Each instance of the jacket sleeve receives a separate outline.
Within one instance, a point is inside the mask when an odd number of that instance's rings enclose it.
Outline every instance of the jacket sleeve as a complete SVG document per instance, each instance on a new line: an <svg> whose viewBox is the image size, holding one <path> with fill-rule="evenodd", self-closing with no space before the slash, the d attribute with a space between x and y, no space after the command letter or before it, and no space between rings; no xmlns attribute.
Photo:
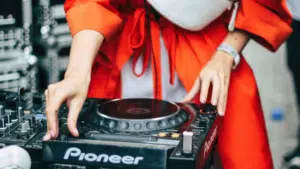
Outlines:
<svg viewBox="0 0 300 169"><path fill-rule="evenodd" d="M264 46L268 49L272 51L276 51L280 46L289 36L293 32L290 26L291 20L291 15L286 5L286 0L240 0L240 4L235 23L235 28L243 30L248 32L252 35L252 39L253 39Z"/></svg>
<svg viewBox="0 0 300 169"><path fill-rule="evenodd" d="M90 30L94 30L101 33L107 40L110 37L118 30L122 23L122 20L115 6L110 3L110 0L66 0L64 6L66 14L66 18L72 35L73 36L79 31L88 29Z"/></svg>

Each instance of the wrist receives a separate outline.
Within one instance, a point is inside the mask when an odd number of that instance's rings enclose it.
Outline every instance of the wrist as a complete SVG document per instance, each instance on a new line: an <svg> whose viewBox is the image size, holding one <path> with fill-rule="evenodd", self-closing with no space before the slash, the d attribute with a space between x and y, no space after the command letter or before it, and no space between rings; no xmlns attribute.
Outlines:
<svg viewBox="0 0 300 169"><path fill-rule="evenodd" d="M79 69L68 68L64 76L65 79L70 78L74 78L78 81L79 81L89 84L91 80L91 71L88 69Z"/></svg>
<svg viewBox="0 0 300 169"><path fill-rule="evenodd" d="M249 41L250 39L250 37L248 33L244 31L238 30L234 30L236 31L231 32L230 31L224 40L223 43L226 44L230 45L233 48L239 53L241 53L244 48Z"/></svg>
<svg viewBox="0 0 300 169"><path fill-rule="evenodd" d="M217 51L215 55L214 54L214 58L218 60L227 65L232 66L234 65L234 60L232 56L227 53L223 51Z"/></svg>
<svg viewBox="0 0 300 169"><path fill-rule="evenodd" d="M238 52L231 46L227 44L224 43L222 44L218 47L217 51L224 53L223 55L222 53L222 57L226 60L225 61L231 65L233 69L235 69L239 63L240 61L240 56Z"/></svg>

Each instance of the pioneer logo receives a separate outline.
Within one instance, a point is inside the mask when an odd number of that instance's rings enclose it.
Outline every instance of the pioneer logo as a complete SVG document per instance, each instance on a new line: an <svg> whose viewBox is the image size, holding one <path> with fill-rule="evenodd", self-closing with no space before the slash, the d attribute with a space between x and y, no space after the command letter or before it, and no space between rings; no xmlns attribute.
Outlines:
<svg viewBox="0 0 300 169"><path fill-rule="evenodd" d="M88 153L82 152L79 148L75 147L70 147L72 148L68 148L64 156L64 160L68 160L71 158L75 158L79 161L95 162L104 163L120 164L122 163L128 165L138 165L139 162L143 160L143 157L133 157L128 155L124 156L115 155L101 154Z"/></svg>
<svg viewBox="0 0 300 169"><path fill-rule="evenodd" d="M217 127L216 127L213 132L209 140L207 141L205 141L204 148L204 158L206 158L206 154L208 153L212 146L214 140L216 139L217 135Z"/></svg>

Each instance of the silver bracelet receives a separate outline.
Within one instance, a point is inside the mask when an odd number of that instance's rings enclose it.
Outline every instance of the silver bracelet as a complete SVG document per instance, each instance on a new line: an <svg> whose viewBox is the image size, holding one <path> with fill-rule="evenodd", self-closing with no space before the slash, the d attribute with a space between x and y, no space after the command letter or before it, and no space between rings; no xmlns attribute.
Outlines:
<svg viewBox="0 0 300 169"><path fill-rule="evenodd" d="M235 69L240 62L240 56L238 52L230 45L224 43L220 45L217 49L219 51L223 51L229 54L230 55L234 58L234 64L232 68Z"/></svg>

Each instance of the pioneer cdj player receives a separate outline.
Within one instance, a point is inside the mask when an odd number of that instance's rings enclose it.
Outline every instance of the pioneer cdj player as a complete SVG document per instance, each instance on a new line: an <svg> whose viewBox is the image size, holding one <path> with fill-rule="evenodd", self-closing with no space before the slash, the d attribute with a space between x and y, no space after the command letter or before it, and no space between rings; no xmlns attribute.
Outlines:
<svg viewBox="0 0 300 169"><path fill-rule="evenodd" d="M114 100L100 99L87 99L79 116L78 124L79 136L78 138L71 136L67 128L67 117L68 109L66 105L62 105L58 113L59 119L59 135L58 139L43 142L42 139L46 132L46 117L44 111L44 99L42 95L29 93L0 91L0 143L2 147L8 145L18 145L26 149L31 156L33 164L32 168L58 168L63 169L67 168L78 169L92 168L111 169L184 169L202 169L209 166L209 159L211 158L213 149L216 143L220 121L214 106L210 105L203 105L199 106L192 104L175 103L161 100L147 99L118 99Z"/></svg>

